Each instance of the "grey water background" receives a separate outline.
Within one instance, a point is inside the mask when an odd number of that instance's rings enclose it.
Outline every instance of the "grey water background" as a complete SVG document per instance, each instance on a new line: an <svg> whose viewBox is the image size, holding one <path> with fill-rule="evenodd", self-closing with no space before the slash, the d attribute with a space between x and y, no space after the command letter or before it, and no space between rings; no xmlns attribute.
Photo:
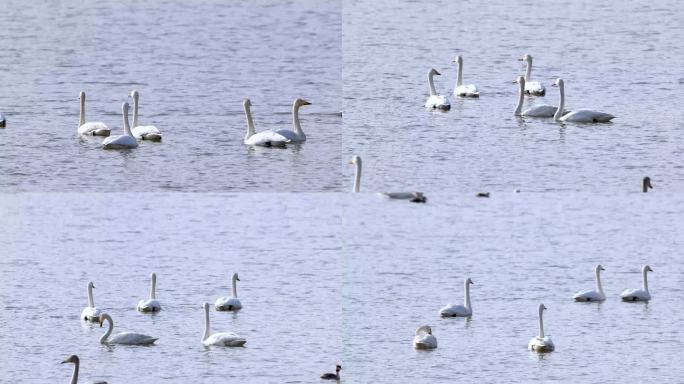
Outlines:
<svg viewBox="0 0 684 384"><path fill-rule="evenodd" d="M481 200L468 193L436 193L426 205L385 200L373 194L183 194L179 193L117 194L2 194L0 204L4 230L0 234L0 302L0 342L3 346L0 375L6 382L66 382L72 370L57 363L73 352L82 356L82 380L106 379L110 382L319 382L318 375L341 363L344 382L494 382L527 383L531 381L587 383L678 382L682 376L684 272L681 256L684 240L681 218L684 200L680 194L507 193ZM238 292L244 307L237 315L211 311L213 331L237 331L249 340L245 348L205 348L199 343L204 325L200 303L228 294L232 272L240 274ZM95 281L95 304L113 315L116 331L130 330L160 337L153 347L105 347L97 343L103 329L81 323L79 315L86 302L86 283ZM461 302L463 278L472 277L473 319L441 319L437 311L448 302ZM528 340L537 334L537 304L546 304L545 325L558 350L541 357L526 348ZM594 287L594 264L604 264L603 283L608 299L602 304L573 303L572 293ZM648 278L653 300L649 303L620 303L618 294L625 288L641 287L641 265L648 263L654 270ZM148 294L148 274L158 273L158 296L164 310L153 316L137 313L134 305ZM434 351L415 351L411 344L415 327L430 324L440 346Z"/></svg>
<svg viewBox="0 0 684 384"><path fill-rule="evenodd" d="M652 2L630 1L490 1L486 3L466 1L448 3L411 1L346 1L343 8L343 52L345 160L360 154L365 166L362 188L368 191L410 189L428 192L447 190L459 191L523 189L541 191L633 190L643 175L649 175L666 189L684 191L684 141L682 134L684 79L679 63L684 62L683 2L668 0ZM547 86L547 96L527 99L526 107L538 102L557 106L558 89L550 86L560 76L566 81L566 109L589 108L617 115L612 124L558 124L549 119L518 119L512 114L517 102L517 84L512 83L526 68L517 59L527 52L535 58L532 77ZM428 95L427 72L432 66L443 74L435 77L438 93L452 95L457 71L452 61L457 54L464 56L464 84L476 83L482 93L478 100L451 99L452 109L445 113L426 112L424 105ZM351 189L353 169L345 168L345 189Z"/></svg>
<svg viewBox="0 0 684 384"><path fill-rule="evenodd" d="M4 0L0 17L2 28L0 43L0 110L7 114L8 127L0 131L0 188L5 191L334 191L340 188L341 122L341 6L339 1L257 1L253 2L197 1L38 1ZM138 149L127 151L105 151L100 148L101 139L79 140L77 133L79 108L78 95L80 90L87 92L86 121L104 121L116 135L122 132L121 106L133 88L140 91L141 125L154 124L163 131L163 144L143 142ZM251 97L257 130L291 128L291 108L294 98L301 97L313 103L299 112L308 142L285 149L250 149L242 143L247 128L241 100Z"/></svg>

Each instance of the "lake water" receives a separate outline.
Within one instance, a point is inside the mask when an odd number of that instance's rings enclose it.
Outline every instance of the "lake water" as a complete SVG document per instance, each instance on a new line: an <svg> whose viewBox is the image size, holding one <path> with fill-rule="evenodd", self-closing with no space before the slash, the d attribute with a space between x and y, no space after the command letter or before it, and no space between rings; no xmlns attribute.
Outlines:
<svg viewBox="0 0 684 384"><path fill-rule="evenodd" d="M635 190L643 176L649 175L667 189L684 191L684 139L682 133L683 108L675 107L684 101L684 78L679 63L684 61L683 3L675 0L654 2L628 1L515 1L499 0L486 2L464 1L452 4L381 0L377 1L347 1L343 9L345 160L359 154L364 160L364 188L371 191L404 188L428 191L512 190L563 191ZM548 95L526 102L557 105L558 89L550 86L558 76L565 79L566 109L591 108L618 116L612 124L587 125L554 123L551 119L516 119L513 114L517 100L516 76L524 74L524 64L516 60L528 52L534 58L532 77L545 83ZM464 84L476 83L482 94L476 101L451 99L452 107L448 113L427 112L423 106L428 95L427 72L432 66L443 74L434 78L439 93L452 95L457 69L452 61L457 54L464 56ZM345 168L345 189L351 189L353 169Z"/></svg>
<svg viewBox="0 0 684 384"><path fill-rule="evenodd" d="M338 1L259 1L246 6L242 2L204 1L154 1L143 4L132 0L87 2L71 0L57 2L6 0L0 17L3 33L0 42L0 110L7 114L8 127L0 131L0 189L7 191L323 191L340 190L341 124L341 15ZM101 139L78 140L79 90L87 93L86 118L90 121L104 121L117 135L122 129L121 106L133 88L140 91L141 124L154 124L164 132L163 143L144 143L133 151L105 151L100 148ZM313 103L299 112L309 142L286 149L250 149L242 143L247 128L241 101L250 96L257 130L291 128L291 109L294 98L301 97Z"/></svg>
<svg viewBox="0 0 684 384"><path fill-rule="evenodd" d="M2 299L0 341L4 347L0 375L9 382L67 382L71 368L56 364L72 352L82 356L82 378L123 381L206 382L227 379L243 382L318 382L318 375L341 361L345 382L436 382L445 380L527 382L539 379L558 382L676 382L684 373L680 363L684 342L682 310L684 265L680 262L684 238L680 219L684 201L681 195L631 193L622 195L523 193L479 199L469 194L435 194L427 205L388 201L371 194L2 194L0 209L5 229L0 236ZM228 294L232 272L241 275L238 289L244 308L238 315L211 312L214 331L236 331L248 339L245 349L206 349L200 343L203 326L201 303ZM97 342L103 330L80 322L79 315L86 302L86 283L95 281L95 304L112 314L118 330L131 330L160 337L154 347L104 347ZM472 320L439 318L438 310L447 303L462 301L462 280L468 275L475 281L471 291L474 311ZM525 348L537 331L537 306L541 301L548 306L544 323L558 350L541 358ZM594 264L604 264L603 284L609 299L601 305L572 303L573 292L594 287ZM619 302L622 289L641 286L640 266L647 263L654 268L648 283L654 299L648 304ZM164 309L156 316L137 313L134 305L148 294L148 274L158 273L158 295ZM440 346L434 351L414 351L411 342L416 326L431 324ZM124 205L137 215L134 223L117 208Z"/></svg>
<svg viewBox="0 0 684 384"><path fill-rule="evenodd" d="M684 265L680 259L684 243L684 140L681 133L684 47L683 4L673 0L650 3L633 1L461 2L450 5L412 1L155 1L142 5L131 0L98 2L6 0L0 18L4 36L0 41L0 109L8 116L8 127L0 130L0 339L0 382L67 382L72 368L58 363L73 352L81 357L81 379L120 382L212 383L216 381L314 383L341 362L344 383L529 382L536 381L585 383L680 382L684 372L680 362L684 345ZM88 92L87 117L121 128L120 106L132 88L141 92L141 122L157 124L164 132L164 143L144 143L134 151L103 151L97 139L77 139L78 91ZM526 104L558 102L554 78L565 78L568 108L589 107L618 116L611 124L583 125L513 117L517 88L513 81L525 68L516 59L526 52L534 56L533 77L546 85L547 96L527 99ZM302 96L314 104L300 110L308 142L285 149L248 149L241 143L246 129L241 100L251 96L257 129L289 127L292 99ZM90 279L95 282L95 304L113 315L116 331L137 331L160 338L154 347L103 347L98 341L103 329L79 321ZM229 294L231 273L240 274L238 290L245 309L236 314L211 312L213 331L235 331L247 338L246 348L203 348L203 303ZM457 71L451 62L457 53L465 58L464 82L480 86L480 100L453 100L449 113L426 112L428 68L438 69L437 90L450 96ZM423 190L429 198L425 205L385 200L372 193L350 194L354 169L346 163L355 154L364 158L362 191ZM437 311L449 302L461 303L464 277L472 277L473 319L441 319ZM537 304L546 304L545 325L557 351L541 356L526 350L529 339L537 334ZM602 276L608 300L601 304L573 303L573 292L594 287L594 267L599 262L606 268ZM640 288L642 264L650 264L651 303L621 303L618 294L625 288ZM164 309L157 315L138 314L134 305L147 295L151 271L158 273L157 293ZM435 351L415 351L411 344L416 327L429 323L440 345ZM641 194L641 178L651 176L655 189ZM475 198L477 191L492 191L490 199Z"/></svg>

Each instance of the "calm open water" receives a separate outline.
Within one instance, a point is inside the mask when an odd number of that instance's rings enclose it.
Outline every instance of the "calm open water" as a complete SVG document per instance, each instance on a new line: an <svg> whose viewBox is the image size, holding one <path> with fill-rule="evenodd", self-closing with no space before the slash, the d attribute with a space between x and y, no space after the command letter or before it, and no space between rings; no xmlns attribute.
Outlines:
<svg viewBox="0 0 684 384"><path fill-rule="evenodd" d="M260 1L251 3L216 1L155 1L143 3L135 1L37 1L3 0L0 23L3 27L0 42L0 111L7 113L8 128L0 130L0 190L13 191L327 191L340 189L341 119L341 14L339 1ZM79 108L78 95L81 90L87 91L86 120L103 121L118 135L122 129L121 106L132 89L140 90L141 124L155 124L165 134L162 144L144 142L133 151L105 151L100 148L101 139L79 141L77 134ZM251 97L257 130L291 128L291 105L298 96L313 103L299 111L308 142L286 149L250 149L242 143L247 128L241 100Z"/></svg>
<svg viewBox="0 0 684 384"><path fill-rule="evenodd" d="M483 200L468 194L435 194L427 205L388 201L370 194L3 194L0 207L5 229L0 236L2 299L0 342L3 346L0 374L8 382L67 382L71 370L56 363L73 352L82 356L82 378L103 378L115 382L161 381L178 383L233 380L243 382L318 382L318 375L341 361L345 382L434 382L446 380L523 383L538 379L557 382L677 382L684 373L680 363L684 343L682 301L684 231L680 222L684 201L681 195L628 193L619 195L524 193L503 193ZM248 338L246 349L204 349L199 340L204 326L200 302L227 295L234 270L241 276L238 291L245 308L236 316L211 311L214 331L236 331ZM160 337L155 347L104 347L97 342L103 330L80 322L79 314L86 302L86 283L95 281L95 303L112 314L118 330L132 330ZM462 280L468 275L475 281L471 291L474 311L472 320L439 318L438 310L447 303L462 301ZM545 328L558 350L541 358L526 349L528 340L537 334L537 303L546 303ZM600 305L571 302L573 292L594 287L594 264L604 264L603 285L609 300ZM654 268L648 283L654 299L648 304L619 302L622 289L641 286L640 266L646 262ZM158 273L158 296L164 308L156 317L135 312L136 302L148 294L148 274ZM411 342L416 326L431 324L440 346L434 351L414 351ZM118 208L125 206L136 214L134 222Z"/></svg>

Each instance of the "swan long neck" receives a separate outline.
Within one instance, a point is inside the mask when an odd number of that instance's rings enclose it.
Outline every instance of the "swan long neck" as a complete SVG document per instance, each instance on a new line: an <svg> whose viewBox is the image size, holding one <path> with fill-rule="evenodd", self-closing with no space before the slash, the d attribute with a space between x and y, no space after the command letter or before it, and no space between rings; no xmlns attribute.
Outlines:
<svg viewBox="0 0 684 384"><path fill-rule="evenodd" d="M544 336L543 317L543 307L540 307L539 310L539 338L543 338L542 339L546 336Z"/></svg>
<svg viewBox="0 0 684 384"><path fill-rule="evenodd" d="M80 110L79 123L79 127L85 124L85 94L82 94L80 98Z"/></svg>
<svg viewBox="0 0 684 384"><path fill-rule="evenodd" d="M247 132L245 138L245 140L249 139L250 137L256 133L255 127L252 116L250 106L246 104L244 106L244 110L246 115L247 123Z"/></svg>
<svg viewBox="0 0 684 384"><path fill-rule="evenodd" d="M647 292L648 292L648 285L647 276L648 270L645 268L644 267L643 274L643 290Z"/></svg>
<svg viewBox="0 0 684 384"><path fill-rule="evenodd" d="M137 128L138 124L138 113L139 101L139 97L136 93L133 98L134 103L133 110L133 117L132 126Z"/></svg>
<svg viewBox="0 0 684 384"><path fill-rule="evenodd" d="M563 115L564 105L564 83L562 82L558 84L559 90L559 92L560 96L558 108L554 115L554 120L558 122Z"/></svg>
<svg viewBox="0 0 684 384"><path fill-rule="evenodd" d="M596 290L602 294L604 294L600 278L600 268L596 268L595 275L596 273Z"/></svg>
<svg viewBox="0 0 684 384"><path fill-rule="evenodd" d="M108 328L106 332L102 336L100 339L100 343L105 344L107 340L111 334L114 326L112 318L109 315L105 314L102 318L108 321Z"/></svg>
<svg viewBox="0 0 684 384"><path fill-rule="evenodd" d="M531 77L532 65L532 60L528 58L526 68L525 79L526 81L530 81Z"/></svg>
<svg viewBox="0 0 684 384"><path fill-rule="evenodd" d="M519 90L518 101L514 114L517 116L521 115L524 98L524 94L525 80L521 79L522 80L519 84Z"/></svg>
<svg viewBox="0 0 684 384"><path fill-rule="evenodd" d="M152 274L151 279L150 298L151 299L156 299L156 275L154 274Z"/></svg>
<svg viewBox="0 0 684 384"><path fill-rule="evenodd" d="M463 71L463 62L462 60L458 60L457 65L457 78L456 87L458 87L462 85Z"/></svg>
<svg viewBox="0 0 684 384"><path fill-rule="evenodd" d="M80 363L77 359L74 363L74 367L71 380L70 383L72 384L76 384L78 383L79 367Z"/></svg>
<svg viewBox="0 0 684 384"><path fill-rule="evenodd" d="M234 275L232 279L232 297L237 298L237 276Z"/></svg>
<svg viewBox="0 0 684 384"><path fill-rule="evenodd" d="M210 326L209 311L209 307L205 305L204 307L205 313L205 324L204 333L202 337L202 341L206 340L210 335Z"/></svg>
<svg viewBox="0 0 684 384"><path fill-rule="evenodd" d="M434 78L434 72L432 71L431 70L428 74L428 80L430 96L438 95L437 94L437 92L435 88L434 81L433 76Z"/></svg>
<svg viewBox="0 0 684 384"><path fill-rule="evenodd" d="M293 130L297 135L301 137L305 136L305 135L301 127L299 117L299 107L300 107L295 101L295 104L293 104L292 112L293 116Z"/></svg>
<svg viewBox="0 0 684 384"><path fill-rule="evenodd" d="M362 169L362 164L360 158L357 158L355 164L355 175L353 187L353 192L357 193L360 192L360 185Z"/></svg>
<svg viewBox="0 0 684 384"><path fill-rule="evenodd" d="M90 307L94 307L94 302L93 297L92 286L93 285L89 284L87 289L88 299L88 306Z"/></svg>
<svg viewBox="0 0 684 384"><path fill-rule="evenodd" d="M128 110L126 109L124 109L123 114L124 133L129 136L133 136L132 131L131 133L131 128L129 124L128 114Z"/></svg>
<svg viewBox="0 0 684 384"><path fill-rule="evenodd" d="M465 294L464 295L464 306L467 310L472 311L470 298L469 287L470 285L467 279L464 285Z"/></svg>

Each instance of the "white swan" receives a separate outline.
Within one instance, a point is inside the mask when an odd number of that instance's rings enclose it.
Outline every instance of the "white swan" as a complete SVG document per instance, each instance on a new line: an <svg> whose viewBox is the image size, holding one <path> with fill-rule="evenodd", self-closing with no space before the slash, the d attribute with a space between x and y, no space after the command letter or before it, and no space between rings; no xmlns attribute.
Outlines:
<svg viewBox="0 0 684 384"><path fill-rule="evenodd" d="M114 136L107 137L103 142L102 147L105 149L126 149L137 148L138 146L137 140L133 137L128 120L129 103L123 103L122 108L123 115L124 135Z"/></svg>
<svg viewBox="0 0 684 384"><path fill-rule="evenodd" d="M519 84L518 101L514 114L517 116L540 117L553 117L556 112L558 108L554 106L543 104L535 105L529 108L524 111L522 109L524 98L526 82L525 78L523 76L519 76L516 81Z"/></svg>
<svg viewBox="0 0 684 384"><path fill-rule="evenodd" d="M448 110L451 108L449 99L446 96L440 95L437 92L434 83L434 75L441 75L438 71L433 68L432 67L428 73L429 96L425 104L425 108L444 110Z"/></svg>
<svg viewBox="0 0 684 384"><path fill-rule="evenodd" d="M342 368L340 364L336 365L336 373L325 373L320 376L321 379L328 380L335 380L339 381L340 379L340 372Z"/></svg>
<svg viewBox="0 0 684 384"><path fill-rule="evenodd" d="M102 336L100 339L100 344L110 344L133 345L150 345L159 339L147 335L131 332L124 332L118 333L110 337L114 327L114 323L110 315L106 313L102 313L100 317L100 326L102 326L105 320L108 320L108 329Z"/></svg>
<svg viewBox="0 0 684 384"><path fill-rule="evenodd" d="M251 112L251 100L248 98L244 98L243 105L247 121L247 132L244 139L244 143L247 145L272 147L270 146L285 147L285 145L291 141L290 139L271 130L268 130L257 133L254 124Z"/></svg>
<svg viewBox="0 0 684 384"><path fill-rule="evenodd" d="M464 305L459 305L449 304L440 310L440 315L443 317L472 317L472 310L470 298L469 287L474 282L469 278L464 279Z"/></svg>
<svg viewBox="0 0 684 384"><path fill-rule="evenodd" d="M459 55L452 61L457 63L457 79L454 91L453 92L454 95L460 97L479 98L479 91L476 86L477 85L472 84L466 85L462 85L463 69L463 58Z"/></svg>
<svg viewBox="0 0 684 384"><path fill-rule="evenodd" d="M133 125L132 132L133 136L137 139L153 141L162 141L162 134L158 128L154 126L150 125L146 126L138 126L138 116L139 94L138 90L133 90L131 93L134 102L133 113Z"/></svg>
<svg viewBox="0 0 684 384"><path fill-rule="evenodd" d="M415 335L413 340L413 344L414 348L419 349L432 349L437 348L437 341L433 334L430 326L425 325L420 327L416 330Z"/></svg>
<svg viewBox="0 0 684 384"><path fill-rule="evenodd" d="M73 384L77 384L78 380L80 361L79 357L76 355L70 355L65 360L61 362L62 364L67 363L72 363L74 364L74 368L71 379L70 383ZM93 382L93 384L107 384L107 382L105 381L95 381L97 382Z"/></svg>
<svg viewBox="0 0 684 384"><path fill-rule="evenodd" d="M565 102L564 89L564 83L563 79L558 78L553 86L559 87L560 95L560 100L558 108L554 116L554 121L571 122L582 122L587 123L608 122L616 117L610 114L586 109L574 110L571 113L563 114Z"/></svg>
<svg viewBox="0 0 684 384"><path fill-rule="evenodd" d="M152 272L151 277L151 283L149 299L147 300L140 300L137 306L137 310L141 312L157 312L161 310L160 302L156 298L156 274Z"/></svg>
<svg viewBox="0 0 684 384"><path fill-rule="evenodd" d="M110 136L110 130L105 123L101 122L85 122L85 108L86 96L85 92L81 91L79 95L80 103L80 113L78 133L80 135L105 136Z"/></svg>
<svg viewBox="0 0 684 384"><path fill-rule="evenodd" d="M596 288L593 290L588 290L577 292L572 298L577 302L600 302L605 301L606 297L602 288L600 277L600 271L605 270L605 269L602 265L598 264L595 268L596 282Z"/></svg>
<svg viewBox="0 0 684 384"><path fill-rule="evenodd" d="M293 130L289 130L283 129L275 131L275 133L286 138L293 143L300 143L306 141L306 136L303 131L300 124L299 115L299 108L302 106L311 105L311 103L301 98L294 99L292 110L293 124Z"/></svg>
<svg viewBox="0 0 684 384"><path fill-rule="evenodd" d="M206 346L216 345L216 346L239 347L243 346L246 342L244 338L232 332L210 334L209 305L210 304L205 302L203 306L205 314L205 329L202 338L202 343Z"/></svg>
<svg viewBox="0 0 684 384"><path fill-rule="evenodd" d="M544 335L543 320L543 312L546 308L543 304L539 304L538 311L539 309L539 335L536 337L534 337L529 341L528 348L533 351L540 352L549 352L554 351L555 347L550 337Z"/></svg>
<svg viewBox="0 0 684 384"><path fill-rule="evenodd" d="M642 192L647 193L649 188L651 189L653 188L650 177L646 176L648 177L644 177L642 183Z"/></svg>
<svg viewBox="0 0 684 384"><path fill-rule="evenodd" d="M643 284L642 289L626 289L621 293L621 297L622 301L628 302L637 301L650 301L651 297L648 287L647 276L647 272L653 271L650 266L646 265L642 267L643 280Z"/></svg>
<svg viewBox="0 0 684 384"><path fill-rule="evenodd" d="M89 321L94 322L98 322L101 314L101 310L94 306L93 294L92 290L94 286L93 282L89 282L87 288L88 306L84 308L81 314L80 318Z"/></svg>
<svg viewBox="0 0 684 384"><path fill-rule="evenodd" d="M544 86L538 81L531 81L532 61L532 55L526 54L518 60L526 62L526 71L524 79L526 80L524 91L525 94L539 96L544 96L546 91Z"/></svg>
<svg viewBox="0 0 684 384"><path fill-rule="evenodd" d="M421 203L425 203L427 200L426 196L421 192L379 192L379 195L391 199L401 199L408 200L412 202ZM362 167L362 161L360 157L355 155L348 163L355 166L355 175L353 187L353 192L356 193L360 192L360 186Z"/></svg>
<svg viewBox="0 0 684 384"><path fill-rule="evenodd" d="M242 307L241 303L237 296L237 283L235 282L240 281L237 273L234 273L232 277L232 295L229 297L222 297L216 300L215 305L216 310L221 311L239 311Z"/></svg>

